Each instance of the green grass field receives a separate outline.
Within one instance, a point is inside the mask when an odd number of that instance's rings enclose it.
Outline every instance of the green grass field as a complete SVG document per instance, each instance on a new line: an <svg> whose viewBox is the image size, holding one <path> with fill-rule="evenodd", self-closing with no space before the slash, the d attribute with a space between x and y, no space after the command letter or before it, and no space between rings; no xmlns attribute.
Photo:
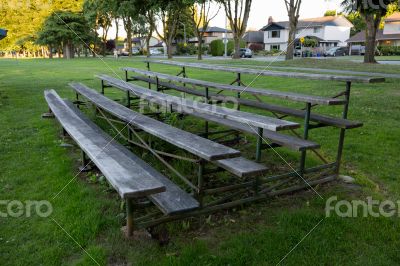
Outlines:
<svg viewBox="0 0 400 266"><path fill-rule="evenodd" d="M43 95L43 89L52 88L64 97L73 99L73 95L66 83L73 81L79 81L99 90L99 81L94 78L94 74L104 73L121 77L124 73L118 69L123 66L146 67L139 59L105 60L96 59L52 60L16 60L2 59L0 66L0 200L49 200L53 207L53 214L47 218L34 217L6 218L0 217L0 265L82 265L113 265L275 265L279 263L284 265L396 265L400 260L398 249L400 242L398 235L400 224L398 217L388 218L341 218L336 216L325 218L325 200L335 194L340 199L365 199L369 196L382 200L398 200L400 193L398 168L400 164L400 91L399 80L389 79L383 84L356 84L353 88L349 119L363 121L366 126L348 132L344 154L342 173L356 178L356 184L347 185L339 181L315 187L324 199L320 199L311 190L298 193L184 222L176 222L171 225L171 243L162 247L155 241L127 241L119 230L123 222L119 198L103 184L86 175L80 175L66 187L56 199L52 199L77 173L79 154L78 149L61 147L60 128L54 120L43 120L40 115L48 110ZM344 84L337 82L327 82L261 77L254 81L253 86L321 95L332 95L344 88ZM280 62L275 65L306 66L392 73L400 73L400 66L367 65L337 60L297 60L289 63ZM337 131L329 127L311 133L310 139L322 144L322 152L331 159L335 154ZM225 83L230 82L234 76L224 73L188 69L189 77ZM168 73L177 73L178 68L154 65L152 70ZM248 65L249 61L230 61L209 61L209 63ZM340 108L320 108L321 113L340 114ZM280 160L272 153L267 153L264 160L276 163ZM245 77L248 84L255 77ZM1 204L0 211L5 212L5 207ZM117 93L109 94L118 97Z"/></svg>

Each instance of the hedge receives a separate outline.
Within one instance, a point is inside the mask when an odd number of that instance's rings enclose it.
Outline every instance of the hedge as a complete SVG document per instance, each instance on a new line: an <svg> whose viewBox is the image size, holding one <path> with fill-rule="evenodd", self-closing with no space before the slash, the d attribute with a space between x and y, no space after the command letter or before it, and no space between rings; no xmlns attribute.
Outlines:
<svg viewBox="0 0 400 266"><path fill-rule="evenodd" d="M379 46L378 49L380 51L381 55L386 56L400 55L400 46Z"/></svg>
<svg viewBox="0 0 400 266"><path fill-rule="evenodd" d="M225 49L224 44L222 40L213 40L210 44L210 49L212 56L220 56L224 55L224 51ZM229 40L227 46L227 55L230 56L234 51L234 42L233 40ZM240 48L244 48L246 47L246 43L243 41L241 41L240 44Z"/></svg>

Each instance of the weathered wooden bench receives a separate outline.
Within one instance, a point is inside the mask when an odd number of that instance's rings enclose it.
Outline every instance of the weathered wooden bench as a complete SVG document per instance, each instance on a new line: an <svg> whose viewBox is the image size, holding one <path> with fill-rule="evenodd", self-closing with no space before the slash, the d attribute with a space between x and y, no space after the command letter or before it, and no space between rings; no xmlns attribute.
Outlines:
<svg viewBox="0 0 400 266"><path fill-rule="evenodd" d="M84 155L89 157L119 194L122 199L126 200L127 216L127 232L129 236L132 235L134 227L133 204L132 199L144 197L148 197L165 215L176 215L184 212L191 211L199 207L199 203L192 197L167 178L160 174L149 165L133 154L123 146L115 141L92 122L78 109L70 102L62 100L54 90L45 91L45 97L50 109L60 123L63 128L82 150ZM83 158L83 165L87 161Z"/></svg>
<svg viewBox="0 0 400 266"><path fill-rule="evenodd" d="M300 125L297 123L271 117L254 114L217 106L213 106L205 103L198 102L159 92L149 90L139 86L105 75L97 75L98 78L107 83L122 90L131 92L133 96L146 97L150 100L153 99L163 103L163 105L167 107L176 106L193 110L206 114L214 115L223 118L243 123L259 128L275 131L279 131L298 128Z"/></svg>
<svg viewBox="0 0 400 266"><path fill-rule="evenodd" d="M212 71L220 71L235 74L236 78L230 85L237 83L237 87L243 87L244 92L248 89L242 80L242 75L245 74L256 76L291 78L314 80L345 82L345 90L344 90L331 98L343 97L344 101L342 114L341 118L312 113L311 110L314 106L324 103L312 103L306 101L304 109L300 110L290 108L271 104L263 102L258 99L258 102L246 99L238 99L241 104L255 107L270 111L278 118L284 118L288 116L299 117L304 117L304 127L303 138L308 140L309 130L322 127L329 126L340 128L337 152L335 164L335 173L339 174L343 150L344 142L346 130L354 128L361 127L363 124L359 122L349 121L348 117L351 89L352 83L377 83L384 82L386 78L377 77L323 74L276 71L234 67L181 62L160 60L146 60L147 70L150 71L150 63L162 64L180 67L181 71L176 76L182 75L184 78L188 78L186 70L188 67ZM313 150L322 161L327 162L320 153ZM304 161L306 151L303 151L301 160ZM310 124L313 120L317 124ZM237 97L240 98L240 92ZM126 73L126 78L129 78Z"/></svg>
<svg viewBox="0 0 400 266"><path fill-rule="evenodd" d="M134 111L121 105L84 85L79 83L71 83L70 85L78 95L82 96L99 108L103 110L129 125L134 127L186 151L198 158L196 161L200 167L204 167L202 163L205 161L212 163L240 177L249 177L263 174L269 169L263 165L258 164L240 156L240 151L233 149L212 141L174 127ZM197 194L202 188L197 187L185 178L184 182L190 182L190 187L195 189ZM126 140L132 142L131 136L127 138L122 135ZM203 173L204 170L199 169L199 173ZM164 151L163 155L169 156ZM182 156L181 160L186 160ZM198 177L203 179L203 175ZM170 156L176 157L175 154ZM109 123L112 120L108 119Z"/></svg>
<svg viewBox="0 0 400 266"><path fill-rule="evenodd" d="M323 74L309 73L293 72L281 71L261 70L246 68L232 67L226 66L212 65L197 63L192 63L172 61L160 60L144 60L148 67L148 70L150 70L150 63L154 63L175 66L182 67L182 71L181 74L186 75L186 68L189 67L200 69L233 73L241 74L245 74L274 77L293 78L305 79L312 80L316 80L337 81L359 83L380 83L385 81L385 78L381 77L352 76L348 75L341 75Z"/></svg>
<svg viewBox="0 0 400 266"><path fill-rule="evenodd" d="M134 72L143 76L135 76L131 78L127 77L127 81L131 81L138 80L147 82L155 85L159 89L172 89L193 95L204 97L213 100L225 100L224 96L217 93L209 92L209 88L217 89L221 91L233 91L242 94L251 94L255 96L266 96L305 103L320 105L342 105L346 103L345 99L330 98L300 94L296 93L276 91L267 89L249 88L248 86L245 90L243 86L229 85L212 82L186 78L133 68L126 67L122 69L127 72ZM238 97L238 104L258 108L276 113L290 116L304 118L306 114L306 111L270 104L263 102L245 99ZM348 129L360 127L364 124L359 122L325 115L310 113L310 121L317 122L321 126L325 125ZM181 86L170 82L178 82L185 85L195 85L205 88L204 92L184 86ZM160 81L160 79L170 81L166 82Z"/></svg>
<svg viewBox="0 0 400 266"><path fill-rule="evenodd" d="M306 149L318 149L319 145L310 141L300 139L286 135L276 133L277 130L290 129L296 128L298 124L296 123L281 121L260 116L226 108L215 106L211 106L207 104L185 100L175 96L149 90L139 86L132 84L104 75L96 76L102 80L103 91L105 86L113 86L124 91L130 91L134 94L147 97L147 99L161 105L166 105L175 111L199 117L208 121L216 122L232 128L238 129L248 127L245 132L250 133L257 136L256 160L260 161L263 138L266 137L275 143L303 151ZM240 127L230 125L243 124ZM219 122L227 120L225 124ZM270 144L265 148L271 148ZM104 85L105 81L108 85Z"/></svg>

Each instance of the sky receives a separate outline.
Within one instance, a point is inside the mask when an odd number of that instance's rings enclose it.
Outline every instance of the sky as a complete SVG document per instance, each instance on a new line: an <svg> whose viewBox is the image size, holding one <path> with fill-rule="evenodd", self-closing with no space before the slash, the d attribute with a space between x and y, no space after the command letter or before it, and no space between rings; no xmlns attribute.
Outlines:
<svg viewBox="0 0 400 266"><path fill-rule="evenodd" d="M268 19L271 15L275 21L288 20L287 12L285 7L284 0L253 0L248 25L248 30L259 30L268 23ZM319 17L323 16L326 10L331 10L335 9L340 10L340 4L343 0L303 0L300 11L300 19L304 18L308 18ZM215 19L211 21L212 26L224 27L225 23L225 17L224 10L221 9L218 15Z"/></svg>
<svg viewBox="0 0 400 266"><path fill-rule="evenodd" d="M247 30L258 30L267 24L269 16L272 16L275 21L288 20L286 8L283 0L253 0ZM302 4L300 12L300 19L307 18L319 17L323 16L326 10L341 10L340 4L343 0L302 0ZM221 8L217 16L210 22L210 26L216 26L224 28L225 26L225 11ZM120 25L120 37L126 37L126 33L122 30L124 26ZM109 36L115 36L115 29L113 28L109 31Z"/></svg>

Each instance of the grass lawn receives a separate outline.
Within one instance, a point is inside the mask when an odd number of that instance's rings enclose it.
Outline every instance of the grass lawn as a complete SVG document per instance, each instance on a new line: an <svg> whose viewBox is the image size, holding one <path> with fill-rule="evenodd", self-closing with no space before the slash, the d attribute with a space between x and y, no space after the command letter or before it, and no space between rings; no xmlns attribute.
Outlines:
<svg viewBox="0 0 400 266"><path fill-rule="evenodd" d="M172 239L169 245L161 247L154 241L126 241L120 231L123 220L119 198L103 184L89 175L80 175L64 189L57 198L53 198L77 173L79 153L77 149L61 147L60 129L55 120L43 120L40 115L48 109L43 96L44 88L53 88L64 97L73 99L73 95L66 83L73 81L79 81L99 90L99 81L94 78L94 74L105 73L120 77L124 74L118 69L123 66L146 67L139 59L129 60L98 59L52 60L16 60L2 59L0 66L0 200L49 200L53 205L53 214L47 218L36 217L0 218L0 265L96 265L95 261L102 265L273 265L280 263L286 265L397 265L400 260L398 249L400 242L398 235L400 224L398 217L388 218L341 218L336 216L325 218L325 200L335 195L340 199L365 199L369 196L382 200L398 200L400 193L398 168L400 164L400 91L399 80L389 79L383 84L356 84L353 88L349 119L363 121L366 126L348 132L345 148L342 173L356 178L356 184L346 185L339 181L316 187L324 199L319 198L310 190L260 203L185 222L176 222L170 225ZM332 95L344 88L342 83L261 77L254 81L253 86L321 95ZM400 66L367 65L337 60L296 60L292 62L278 62L273 64L290 66L345 69L391 73L400 73ZM311 133L310 139L322 144L322 152L332 159L335 154L337 130L325 128ZM232 74L188 69L189 77L226 83L234 79ZM270 63L226 60L208 63L229 64L249 64L266 65ZM177 73L178 68L153 65L152 70L168 73ZM335 108L320 108L323 113L339 114L340 110ZM279 162L272 152L265 155L267 161ZM245 77L248 84L255 77ZM293 154L284 152L290 159ZM5 212L4 203L0 211ZM118 93L108 94L117 97Z"/></svg>

